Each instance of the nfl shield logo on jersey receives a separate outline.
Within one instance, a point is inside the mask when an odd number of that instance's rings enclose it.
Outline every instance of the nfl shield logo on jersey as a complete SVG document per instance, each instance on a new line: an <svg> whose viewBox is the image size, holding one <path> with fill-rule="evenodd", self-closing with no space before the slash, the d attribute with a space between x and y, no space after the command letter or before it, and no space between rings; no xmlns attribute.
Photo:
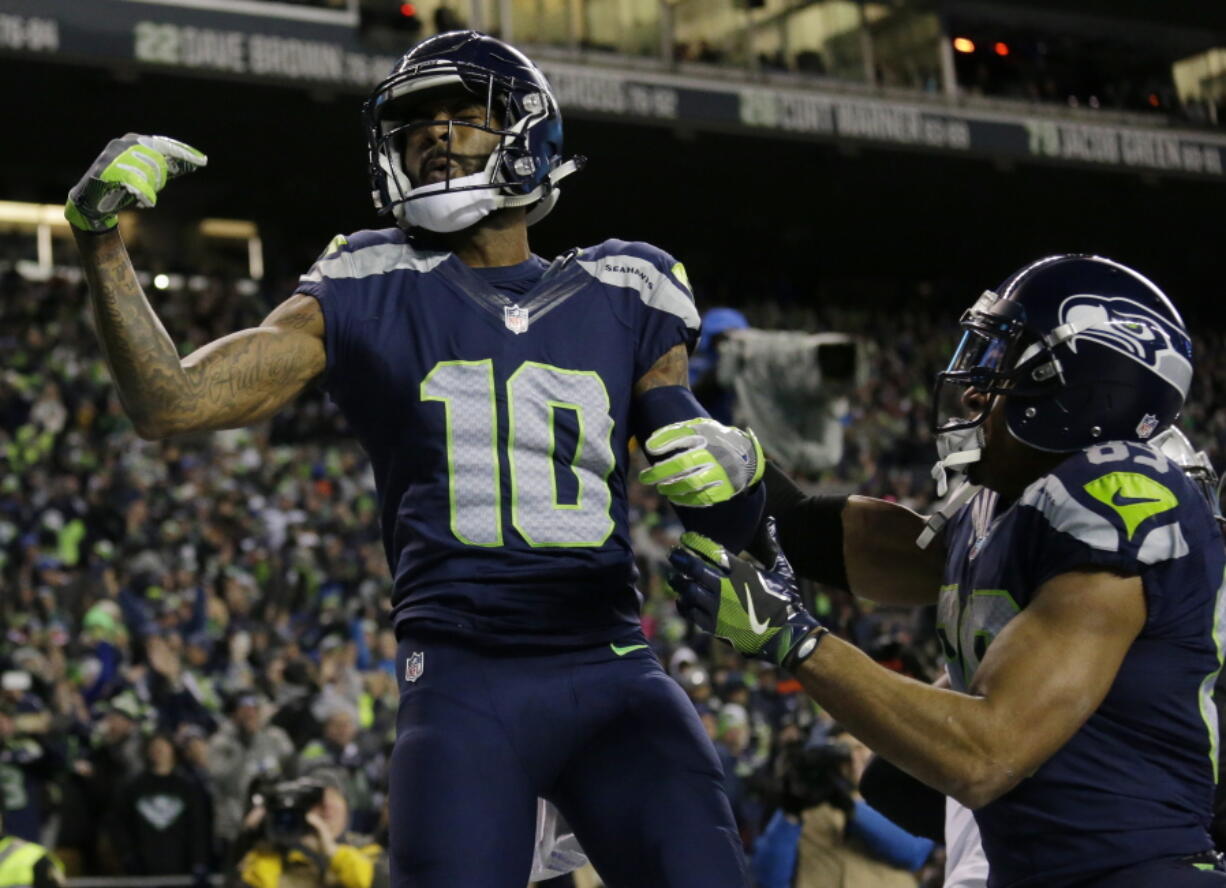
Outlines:
<svg viewBox="0 0 1226 888"><path fill-rule="evenodd" d="M1153 433L1159 422L1158 417L1153 414L1145 414L1136 427L1136 433L1138 437L1143 440L1148 439Z"/></svg>
<svg viewBox="0 0 1226 888"><path fill-rule="evenodd" d="M414 652L406 659L405 674L405 680L411 683L416 682L421 676L424 670L424 652Z"/></svg>
<svg viewBox="0 0 1226 888"><path fill-rule="evenodd" d="M529 325L529 317L527 309L522 308L517 305L504 306L504 321L506 328L517 335L527 332Z"/></svg>

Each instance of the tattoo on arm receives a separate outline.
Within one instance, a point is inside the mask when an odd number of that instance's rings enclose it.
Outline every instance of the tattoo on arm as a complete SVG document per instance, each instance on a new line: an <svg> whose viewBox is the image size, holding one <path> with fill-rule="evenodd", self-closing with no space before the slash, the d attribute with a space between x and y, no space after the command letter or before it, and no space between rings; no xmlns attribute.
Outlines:
<svg viewBox="0 0 1226 888"><path fill-rule="evenodd" d="M242 426L269 415L301 391L307 382L324 370L323 323L319 307L313 298L297 294L273 312L260 327L240 331L204 346L181 362L174 344L142 291L120 236L114 232L102 235L79 234L77 239L90 289L99 338L125 409L142 437L156 438L182 432Z"/></svg>
<svg viewBox="0 0 1226 888"><path fill-rule="evenodd" d="M684 344L678 344L661 356L651 368L641 376L634 386L633 394L637 396L655 388L678 385L688 387L689 380L688 361L688 350Z"/></svg>

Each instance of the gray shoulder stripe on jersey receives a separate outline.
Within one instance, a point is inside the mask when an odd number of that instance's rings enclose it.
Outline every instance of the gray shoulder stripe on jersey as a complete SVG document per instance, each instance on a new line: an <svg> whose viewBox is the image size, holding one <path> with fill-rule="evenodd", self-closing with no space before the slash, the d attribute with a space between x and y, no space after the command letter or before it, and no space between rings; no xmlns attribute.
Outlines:
<svg viewBox="0 0 1226 888"><path fill-rule="evenodd" d="M393 243L372 245L352 252L343 252L319 260L301 280L308 282L317 282L325 278L334 279L355 279L400 270L410 270L420 272L428 272L447 259L450 253L442 252L416 252L406 245Z"/></svg>
<svg viewBox="0 0 1226 888"><path fill-rule="evenodd" d="M1145 564L1150 565L1183 557L1190 553L1190 548L1177 522L1154 528L1147 533L1138 552L1138 560Z"/></svg>
<svg viewBox="0 0 1226 888"><path fill-rule="evenodd" d="M1029 486L1018 503L1037 509L1055 530L1069 534L1092 548L1108 552L1118 552L1120 532L1107 518L1084 506L1074 499L1060 480L1055 475L1049 475Z"/></svg>
<svg viewBox="0 0 1226 888"><path fill-rule="evenodd" d="M638 291L642 301L650 307L667 312L682 319L688 328L696 330L700 327L700 318L691 296L679 287L664 273L648 260L631 255L611 255L592 260L578 260L578 264L593 277L604 284Z"/></svg>

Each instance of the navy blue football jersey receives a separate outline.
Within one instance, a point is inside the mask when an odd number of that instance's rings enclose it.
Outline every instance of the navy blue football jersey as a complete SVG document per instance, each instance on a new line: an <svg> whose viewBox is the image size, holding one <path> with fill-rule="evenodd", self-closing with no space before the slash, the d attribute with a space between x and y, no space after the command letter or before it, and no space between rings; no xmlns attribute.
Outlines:
<svg viewBox="0 0 1226 888"><path fill-rule="evenodd" d="M1211 848L1208 832L1218 758L1218 721L1211 693L1219 671L1226 620L1222 592L1226 551L1206 501L1177 466L1148 446L1116 442L1097 445L1073 456L1029 486L1017 502L1004 509L994 492L984 490L951 520L938 626L953 687L965 692L993 640L1048 579L1076 569L1099 569L1142 578L1147 609L1146 625L1129 650L1104 701L1066 745L1010 792L976 812L991 868L991 886L1065 886L1094 873L1160 857L1193 854ZM1059 661L1033 664L1035 669L1061 669Z"/></svg>
<svg viewBox="0 0 1226 888"><path fill-rule="evenodd" d="M639 604L627 522L626 473L632 386L668 349L693 342L700 323L683 269L671 256L647 244L611 240L546 262L538 257L504 269L470 269L452 253L420 249L397 228L337 237L296 288L318 299L325 319L327 366L323 383L371 458L380 500L383 538L393 578L393 618L471 637L483 643L577 645L613 640L637 628Z"/></svg>

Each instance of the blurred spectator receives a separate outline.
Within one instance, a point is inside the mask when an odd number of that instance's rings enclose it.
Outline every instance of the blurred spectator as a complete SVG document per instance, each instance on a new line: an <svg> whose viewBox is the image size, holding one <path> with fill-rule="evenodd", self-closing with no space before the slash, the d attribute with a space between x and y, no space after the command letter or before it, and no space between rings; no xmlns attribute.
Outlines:
<svg viewBox="0 0 1226 888"><path fill-rule="evenodd" d="M310 888L328 886L340 888L384 888L390 883L386 850L367 837L347 832L349 810L342 791L327 775L321 778L303 779L274 789L245 816L242 846L250 846L239 862L240 883L247 888ZM287 792L299 797L305 792L313 792L314 803L305 811L305 824L298 824L293 812L280 802Z"/></svg>
<svg viewBox="0 0 1226 888"><path fill-rule="evenodd" d="M25 840L10 833L6 822L4 793L0 792L0 886L12 886L16 888L59 888L63 883L63 872L54 857L38 844Z"/></svg>
<svg viewBox="0 0 1226 888"><path fill-rule="evenodd" d="M300 767L353 795L354 826L371 832L381 809L397 702L394 635L386 627L388 576L376 521L378 502L369 466L356 446L341 442L343 424L331 403L312 391L266 426L152 444L138 440L119 407L92 334L83 289L62 280L32 281L0 272L0 556L0 673L26 673L30 684L0 692L0 780L10 801L19 791L40 806L23 833L57 830L56 852L73 875L122 872L104 827L126 798L121 789L147 771L142 749L147 730L171 732L179 746L178 771L208 807L222 846L236 839L254 778L284 779ZM928 380L951 351L950 331L914 300L901 310L882 312L866 296L815 303L789 281L765 278L757 267L751 280L728 279L730 289L756 293L745 320L762 329L835 330L889 345L866 351L871 370L847 397L846 446L838 464L800 481L808 487L889 497L923 511L932 502ZM631 482L629 496L647 639L695 705L725 760L739 823L747 839L761 833L777 804L776 775L788 765L787 748L826 726L790 678L760 664L745 664L725 647L690 637L664 587L664 559L680 528L660 496ZM920 679L929 679L936 656L931 617L876 606L809 584L804 593L824 624ZM166 325L186 348L263 317L260 299L214 280L206 293L165 293ZM1226 446L1226 337L1209 325L1195 343L1200 361L1183 423L1219 466ZM223 849L207 841L214 862Z"/></svg>
<svg viewBox="0 0 1226 888"><path fill-rule="evenodd" d="M205 851L211 865L217 860L214 852L216 818L212 780L208 769L209 761L209 746L208 737L203 729L194 725L183 725L177 734L177 744L180 773L190 784L200 801L202 812L201 817Z"/></svg>
<svg viewBox="0 0 1226 888"><path fill-rule="evenodd" d="M7 835L33 842L41 841L46 807L46 786L55 771L57 763L36 731L44 725L40 715L32 713L21 714L17 703L11 698L0 700L0 794L4 795L5 829ZM28 674L11 672L4 675L5 679L18 675L29 681Z"/></svg>
<svg viewBox="0 0 1226 888"><path fill-rule="evenodd" d="M886 819L860 799L856 787L872 753L867 746L837 726L832 727L822 743L806 749L797 749L783 768L780 807L771 820L754 853L753 869L760 888L913 888L919 884L915 873L926 863L934 848L932 840L915 837Z"/></svg>
<svg viewBox="0 0 1226 888"><path fill-rule="evenodd" d="M191 873L202 878L207 875L208 866L206 809L197 785L176 770L176 747L169 735L156 733L148 738L145 745L147 768L124 787L111 825L115 847L122 853L123 873L137 875L173 875Z"/></svg>
<svg viewBox="0 0 1226 888"><path fill-rule="evenodd" d="M356 741L358 728L356 712L343 704L336 704L325 720L322 737L308 743L298 758L298 773L303 776L310 776L325 771L334 773L357 827L368 830L372 828L378 812L374 809L370 783L366 773L364 757Z"/></svg>
<svg viewBox="0 0 1226 888"><path fill-rule="evenodd" d="M284 731L274 725L265 725L264 700L255 692L244 692L234 698L229 719L213 737L209 746L209 772L215 792L215 835L222 844L232 843L239 833L251 786L256 779L276 779L289 774L293 768L294 748Z"/></svg>

